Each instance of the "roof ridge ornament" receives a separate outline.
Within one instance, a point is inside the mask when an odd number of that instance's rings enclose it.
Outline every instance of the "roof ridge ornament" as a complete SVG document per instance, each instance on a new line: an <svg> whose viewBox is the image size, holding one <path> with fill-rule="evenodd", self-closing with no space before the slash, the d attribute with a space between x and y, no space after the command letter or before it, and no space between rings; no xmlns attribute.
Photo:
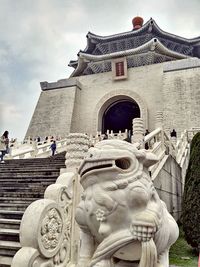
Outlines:
<svg viewBox="0 0 200 267"><path fill-rule="evenodd" d="M144 22L143 18L139 16L137 16L133 18L132 21L133 26L133 30L137 30L141 28L143 26L143 22Z"/></svg>

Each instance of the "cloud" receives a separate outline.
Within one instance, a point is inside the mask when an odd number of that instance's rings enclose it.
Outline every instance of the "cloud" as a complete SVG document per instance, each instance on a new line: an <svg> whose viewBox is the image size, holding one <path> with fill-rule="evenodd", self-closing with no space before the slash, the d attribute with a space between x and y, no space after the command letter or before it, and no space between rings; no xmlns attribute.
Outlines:
<svg viewBox="0 0 200 267"><path fill-rule="evenodd" d="M3 121L5 122L9 120L10 122L11 123L15 123L13 122L17 119L21 119L22 117L21 111L19 110L18 106L12 103L0 103L1 108L3 116Z"/></svg>

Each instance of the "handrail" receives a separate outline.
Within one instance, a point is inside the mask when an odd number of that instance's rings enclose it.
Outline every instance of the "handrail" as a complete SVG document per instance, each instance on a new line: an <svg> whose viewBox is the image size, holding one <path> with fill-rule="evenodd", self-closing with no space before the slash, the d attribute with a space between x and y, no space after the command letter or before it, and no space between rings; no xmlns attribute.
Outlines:
<svg viewBox="0 0 200 267"><path fill-rule="evenodd" d="M14 146L10 149L10 154L5 157L8 159L17 159L32 158L43 157L47 157L51 155L51 151L50 147L52 139L49 138L48 140L44 140L43 142L39 141L40 142L30 140L28 139L25 143L21 144L17 143L12 145ZM127 136L127 130L124 131L126 132L113 133L113 131L109 132L107 132L107 138L110 139L115 139L124 140ZM101 134L101 132L97 132L96 135L90 135L89 140L90 138L90 144L91 146L102 140L104 140L105 136L105 134ZM56 140L57 148L57 152L61 152L66 150L67 142L67 138L64 138L60 140Z"/></svg>
<svg viewBox="0 0 200 267"><path fill-rule="evenodd" d="M51 147L51 142L43 143L44 144L39 144L36 142L31 142L33 143L25 146L23 145L23 144L17 148L11 148L11 152L10 153L7 157L9 159L13 159L32 158L43 157L47 157L51 155L51 150L50 145ZM57 152L61 152L66 150L67 142L67 138L64 139L56 141L57 147ZM25 147L25 151L23 148Z"/></svg>
<svg viewBox="0 0 200 267"><path fill-rule="evenodd" d="M160 128L158 128L154 130L144 137L144 141L145 143L150 141L152 139L159 133L163 130Z"/></svg>
<svg viewBox="0 0 200 267"><path fill-rule="evenodd" d="M158 128L154 130L144 137L144 144L146 144L148 148L153 151L156 143L162 142L163 149L168 149L167 153L173 154L179 164L184 161L185 153L188 145L191 141L194 135L198 132L200 132L200 127L194 127L194 128L186 130L182 133L180 138L177 142L176 145L172 142L170 138L162 128ZM11 153L6 157L9 159L32 158L35 157L46 157L51 155L51 151L50 147L51 143L50 139L42 142L31 141L30 143L20 144L22 145L16 144L11 149ZM115 133L111 132L107 132L107 139L115 139L124 140L127 136L127 131L123 132ZM105 134L101 134L101 132L97 132L95 136L91 134L89 138L90 140L90 146L94 145L105 138ZM57 152L61 152L66 150L67 138L56 141L57 145Z"/></svg>

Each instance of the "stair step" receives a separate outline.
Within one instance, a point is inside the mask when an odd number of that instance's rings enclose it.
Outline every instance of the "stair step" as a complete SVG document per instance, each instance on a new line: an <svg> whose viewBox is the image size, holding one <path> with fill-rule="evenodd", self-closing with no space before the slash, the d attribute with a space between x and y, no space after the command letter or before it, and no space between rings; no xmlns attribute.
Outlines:
<svg viewBox="0 0 200 267"><path fill-rule="evenodd" d="M24 192L24 191L27 192L25 191L31 192L35 192L35 191L37 192L42 189L43 190L45 190L46 187L44 185L32 186L27 185L26 187L22 187L16 184L15 183L15 187L11 187L3 186L0 188L0 192L19 192L17 191Z"/></svg>
<svg viewBox="0 0 200 267"><path fill-rule="evenodd" d="M21 220L16 220L8 219L4 219L0 218L0 223L14 224L20 224Z"/></svg>
<svg viewBox="0 0 200 267"><path fill-rule="evenodd" d="M32 183L38 183L38 182L42 183L51 182L55 182L58 177L59 176L48 178L44 177L40 178L42 177L37 178L37 177L32 178L28 177L24 180L24 179L17 178L13 178L9 179L10 181L7 180L6 181L7 182L4 182L5 180L6 179L4 179L0 178L0 184L4 183L10 183L9 184L12 182L13 183L27 183L25 184Z"/></svg>
<svg viewBox="0 0 200 267"><path fill-rule="evenodd" d="M0 201L1 203L3 202L10 203L8 202L12 203L14 201L17 203L25 203L23 202L27 203L30 202L30 203L38 199L34 198L23 198L19 199L21 198L11 197L0 197Z"/></svg>
<svg viewBox="0 0 200 267"><path fill-rule="evenodd" d="M19 229L20 227L21 220L13 219L8 219L0 218L0 229Z"/></svg>
<svg viewBox="0 0 200 267"><path fill-rule="evenodd" d="M23 212L21 211L10 211L0 210L0 213L4 213L17 214L23 214Z"/></svg>
<svg viewBox="0 0 200 267"><path fill-rule="evenodd" d="M5 180L10 179L16 178L20 179L32 177L30 178L46 178L47 180L48 176L50 178L58 177L58 172L54 172L56 173L48 173L44 174L40 173L42 174L38 173L30 173L29 175L25 173L24 175L20 173L18 174L10 173L10 175L9 176L5 175L0 175L0 178L4 178Z"/></svg>
<svg viewBox="0 0 200 267"><path fill-rule="evenodd" d="M15 211L11 210L13 211L9 210L0 210L0 218L9 219L9 218L16 219L21 219L24 213L24 211Z"/></svg>
<svg viewBox="0 0 200 267"><path fill-rule="evenodd" d="M3 256L14 256L15 254L21 247L20 243L15 241L0 241L0 255Z"/></svg>
<svg viewBox="0 0 200 267"><path fill-rule="evenodd" d="M11 266L12 261L13 257L1 256L0 257L0 267L7 267Z"/></svg>
<svg viewBox="0 0 200 267"><path fill-rule="evenodd" d="M5 164L0 164L0 236L0 267L10 267L11 265L12 258L21 247L19 242L19 232L21 220L25 210L33 201L43 198L45 189L51 184L54 184L60 173L60 169L65 167L64 161L65 161L64 153L61 155L56 155L56 157L51 158L29 159L6 160Z"/></svg>
<svg viewBox="0 0 200 267"><path fill-rule="evenodd" d="M33 192L28 192L30 193L26 192L2 192L4 193L0 192L0 197L11 197L9 196L14 197L19 197L23 196L28 197L35 197L39 198L43 197L44 194L43 193Z"/></svg>
<svg viewBox="0 0 200 267"><path fill-rule="evenodd" d="M37 166L36 169L34 165L31 169L31 167L28 167L24 168L26 167L20 168L20 169L15 166L14 168L6 168L2 170L2 168L1 167L2 172L1 170L1 173L10 173L10 171L15 171L16 168L17 173L27 173L36 172L34 173L42 172L46 173L47 171L47 173L57 171L58 168L55 168L55 166L53 167L49 167L47 166L46 168L42 167L42 168Z"/></svg>
<svg viewBox="0 0 200 267"><path fill-rule="evenodd" d="M50 164L51 162L56 163L61 162L59 163L64 164L63 160L64 156L63 158L37 158L21 159L5 159L5 164L1 164L4 165L17 164L18 166L22 165L26 165L30 164L34 165L35 164Z"/></svg>
<svg viewBox="0 0 200 267"><path fill-rule="evenodd" d="M0 229L0 240L12 241L19 242L19 229L10 229L2 228L4 229Z"/></svg>
<svg viewBox="0 0 200 267"><path fill-rule="evenodd" d="M0 209L6 210L9 211L7 210L14 211L18 211L22 210L20 211L25 211L25 209L31 204L29 203L19 203L15 204L17 203L7 204L8 203L2 204L1 202L0 207Z"/></svg>
<svg viewBox="0 0 200 267"><path fill-rule="evenodd" d="M0 235L3 234L7 234L14 235L19 234L19 230L15 229L0 229Z"/></svg>
<svg viewBox="0 0 200 267"><path fill-rule="evenodd" d="M21 248L21 246L19 242L11 241L1 241L0 239L0 248L6 248L13 249L17 249Z"/></svg>

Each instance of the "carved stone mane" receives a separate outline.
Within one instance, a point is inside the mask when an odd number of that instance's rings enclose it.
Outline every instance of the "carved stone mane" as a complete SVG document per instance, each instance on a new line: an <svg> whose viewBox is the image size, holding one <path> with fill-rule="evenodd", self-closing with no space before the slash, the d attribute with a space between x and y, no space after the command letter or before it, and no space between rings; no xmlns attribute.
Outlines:
<svg viewBox="0 0 200 267"><path fill-rule="evenodd" d="M168 212L165 205L160 199L154 187L147 168L157 162L156 155L144 150L139 150L131 144L124 141L114 140L106 140L96 144L94 148L90 148L87 156L83 162L79 170L81 178L80 181L84 189L81 202L80 202L76 212L76 219L81 229L81 247L80 252L79 267L123 267L127 266L152 267L169 267L168 256L169 247L174 243L178 236L178 228L175 221Z"/></svg>

